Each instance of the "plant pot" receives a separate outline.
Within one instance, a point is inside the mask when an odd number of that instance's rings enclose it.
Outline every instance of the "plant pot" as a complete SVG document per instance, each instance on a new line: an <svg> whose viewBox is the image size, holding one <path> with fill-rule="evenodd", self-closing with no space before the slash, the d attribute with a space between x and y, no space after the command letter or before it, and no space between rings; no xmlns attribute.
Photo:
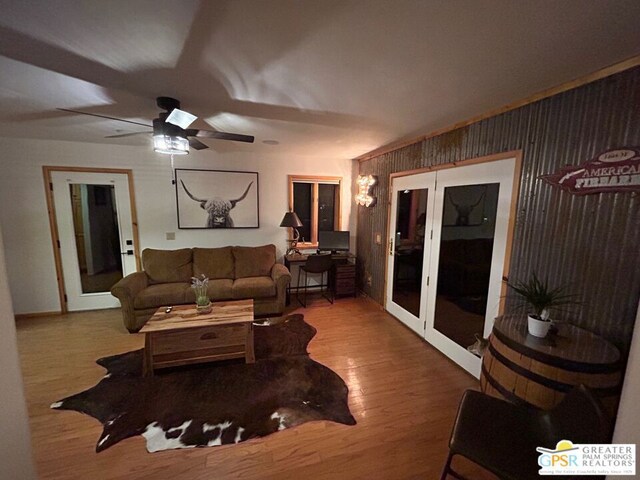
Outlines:
<svg viewBox="0 0 640 480"><path fill-rule="evenodd" d="M197 305L196 303L196 309L198 314L207 314L211 312L212 310L212 303L210 302L206 305Z"/></svg>
<svg viewBox="0 0 640 480"><path fill-rule="evenodd" d="M528 332L533 336L540 338L545 338L547 335L551 326L551 322L547 320L541 320L534 317L528 314Z"/></svg>

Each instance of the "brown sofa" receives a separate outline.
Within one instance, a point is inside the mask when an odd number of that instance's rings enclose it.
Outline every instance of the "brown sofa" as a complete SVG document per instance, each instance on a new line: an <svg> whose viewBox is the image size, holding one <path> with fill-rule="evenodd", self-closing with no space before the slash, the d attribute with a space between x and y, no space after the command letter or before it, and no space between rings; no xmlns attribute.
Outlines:
<svg viewBox="0 0 640 480"><path fill-rule="evenodd" d="M276 249L273 244L257 247L190 248L175 250L163 250L145 249L142 253L142 260L144 271L132 273L121 280L112 287L111 293L121 301L124 324L130 332L137 332L160 306L195 303L195 296L191 284L191 277L203 274L210 279L208 292L212 301L253 298L255 316L280 315L284 312L286 290L291 278L290 273L284 265L276 263Z"/></svg>

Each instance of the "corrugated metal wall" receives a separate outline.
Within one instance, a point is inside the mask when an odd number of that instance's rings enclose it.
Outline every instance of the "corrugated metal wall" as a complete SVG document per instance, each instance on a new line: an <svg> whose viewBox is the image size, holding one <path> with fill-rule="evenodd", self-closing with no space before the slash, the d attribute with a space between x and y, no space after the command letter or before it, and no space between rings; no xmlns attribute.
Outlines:
<svg viewBox="0 0 640 480"><path fill-rule="evenodd" d="M564 317L571 322L603 335L625 350L630 342L640 291L640 195L635 193L597 194L579 197L552 187L538 179L539 175L554 172L564 165L581 163L609 148L640 145L640 67L630 70L471 125L365 161L360 164L360 174L376 174L380 180L373 192L378 198L378 205L372 208L358 207L357 251L365 292L381 304L384 296L385 242L380 246L375 243L376 232L387 237L387 204L390 173L446 163L518 149L523 150L523 165L509 280L525 280L533 270L554 285L569 285L571 290L581 295L583 304ZM513 299L509 296L506 303L509 309ZM371 276L371 286L365 281Z"/></svg>

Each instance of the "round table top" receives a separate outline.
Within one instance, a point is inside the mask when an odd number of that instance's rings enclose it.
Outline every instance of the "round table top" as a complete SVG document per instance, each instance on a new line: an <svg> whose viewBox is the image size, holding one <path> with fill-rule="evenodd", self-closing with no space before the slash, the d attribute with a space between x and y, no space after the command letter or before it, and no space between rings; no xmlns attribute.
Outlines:
<svg viewBox="0 0 640 480"><path fill-rule="evenodd" d="M550 333L546 338L539 338L528 334L527 321L527 316L522 314L500 316L494 321L493 332L497 338L511 348L527 356L547 363L558 364L564 364L569 367L573 365L595 365L614 368L619 368L620 354L615 346L600 336L581 328L565 323L557 323L558 332L554 334Z"/></svg>

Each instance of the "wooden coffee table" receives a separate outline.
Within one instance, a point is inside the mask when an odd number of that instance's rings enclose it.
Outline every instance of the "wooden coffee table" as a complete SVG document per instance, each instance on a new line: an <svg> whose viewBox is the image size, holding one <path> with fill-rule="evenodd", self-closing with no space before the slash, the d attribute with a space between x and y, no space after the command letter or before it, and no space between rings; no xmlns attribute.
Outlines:
<svg viewBox="0 0 640 480"><path fill-rule="evenodd" d="M253 336L254 307L253 299L213 303L211 312L207 314L198 314L195 307L190 305L172 306L170 312L166 313L167 307L160 307L140 331L145 334L144 365L144 375L152 375L155 369L237 358L245 358L246 363L255 363Z"/></svg>

